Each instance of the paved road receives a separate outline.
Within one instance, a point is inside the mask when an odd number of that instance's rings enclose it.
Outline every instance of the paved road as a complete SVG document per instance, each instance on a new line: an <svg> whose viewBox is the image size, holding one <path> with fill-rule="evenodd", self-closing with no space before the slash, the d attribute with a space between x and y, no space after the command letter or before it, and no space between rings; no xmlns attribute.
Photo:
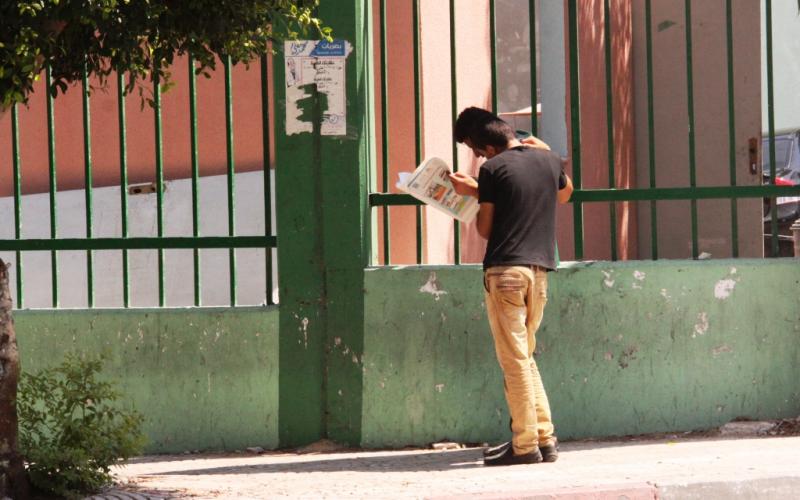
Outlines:
<svg viewBox="0 0 800 500"><path fill-rule="evenodd" d="M557 463L488 468L481 465L481 449L389 451L357 451L305 454L270 452L258 455L249 454L160 456L143 458L118 471L121 481L129 483L128 491L152 498L228 498L251 499L281 498L370 498L499 499L503 498L558 499L731 498L800 499L800 436L738 439L655 439L624 442L578 442L562 444L560 457Z"/></svg>

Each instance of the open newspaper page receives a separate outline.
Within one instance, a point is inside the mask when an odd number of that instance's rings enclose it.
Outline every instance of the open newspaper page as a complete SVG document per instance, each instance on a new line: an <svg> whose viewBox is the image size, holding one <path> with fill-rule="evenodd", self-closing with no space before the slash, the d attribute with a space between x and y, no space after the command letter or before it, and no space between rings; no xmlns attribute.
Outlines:
<svg viewBox="0 0 800 500"><path fill-rule="evenodd" d="M476 199L470 196L464 196L457 194L449 178L450 170L446 162L440 158L434 157L425 161L412 173L402 173L396 187L431 206L465 223L473 221L479 209L479 205Z"/></svg>

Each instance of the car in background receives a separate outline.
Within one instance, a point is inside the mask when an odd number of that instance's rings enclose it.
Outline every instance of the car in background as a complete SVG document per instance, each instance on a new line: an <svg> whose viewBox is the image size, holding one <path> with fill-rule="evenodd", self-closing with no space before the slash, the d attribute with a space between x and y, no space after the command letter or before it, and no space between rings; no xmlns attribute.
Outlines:
<svg viewBox="0 0 800 500"><path fill-rule="evenodd" d="M779 132L775 134L775 185L800 185L800 130L795 130L788 132ZM800 219L800 195L790 197L776 197L777 217L779 221ZM762 166L763 184L770 184L771 165L769 136L764 136L762 140ZM765 199L764 221L771 220L771 205L769 199Z"/></svg>
<svg viewBox="0 0 800 500"><path fill-rule="evenodd" d="M774 137L775 157L775 185L800 185L800 130L793 130L776 132ZM795 196L777 197L775 200L779 239L779 256L792 256L792 241L790 227L795 220L800 219L800 195ZM764 225L765 255L771 255L771 242L772 200L764 197L763 221ZM762 136L762 168L763 184L770 184L771 167L770 142L769 136Z"/></svg>

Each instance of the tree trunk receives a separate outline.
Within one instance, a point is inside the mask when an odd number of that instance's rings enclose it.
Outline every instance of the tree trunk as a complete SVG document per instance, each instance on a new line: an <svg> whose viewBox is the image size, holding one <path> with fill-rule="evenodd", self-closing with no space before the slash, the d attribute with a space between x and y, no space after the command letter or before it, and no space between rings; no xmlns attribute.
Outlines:
<svg viewBox="0 0 800 500"><path fill-rule="evenodd" d="M19 356L11 313L12 301L9 288L8 271L4 262L0 258L0 499L10 498L19 500L28 498L28 485L22 458L18 453L17 445L18 425L16 406L17 385L20 371Z"/></svg>

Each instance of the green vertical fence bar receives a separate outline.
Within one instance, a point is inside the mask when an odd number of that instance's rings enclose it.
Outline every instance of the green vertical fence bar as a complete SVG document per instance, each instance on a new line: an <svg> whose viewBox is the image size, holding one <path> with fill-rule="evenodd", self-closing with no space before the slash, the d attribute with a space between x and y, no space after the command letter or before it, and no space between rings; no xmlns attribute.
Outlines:
<svg viewBox="0 0 800 500"><path fill-rule="evenodd" d="M497 47L496 18L496 5L495 0L489 0L489 25L491 72L491 94L492 110L496 115L500 112L498 108L498 95L497 72L497 65L496 61Z"/></svg>
<svg viewBox="0 0 800 500"><path fill-rule="evenodd" d="M529 0L529 42L531 83L531 130L533 135L538 137L538 86L537 69L536 20L536 0Z"/></svg>
<svg viewBox="0 0 800 500"><path fill-rule="evenodd" d="M121 73L117 73L117 83L118 91L117 96L118 118L119 142L120 187L121 237L126 238L129 236L128 225L128 185L127 162L126 115L125 104L125 76ZM123 296L123 306L126 308L130 307L130 287L129 264L129 257L127 248L122 250Z"/></svg>
<svg viewBox="0 0 800 500"><path fill-rule="evenodd" d="M16 103L12 105L11 112L12 140L12 165L14 205L15 240L21 239L21 164L19 139L18 107ZM18 249L15 253L16 265L16 278L17 308L24 308L23 281L23 269L21 252Z"/></svg>
<svg viewBox="0 0 800 500"><path fill-rule="evenodd" d="M604 45L605 67L606 101L607 141L608 180L609 188L613 189L616 188L615 170L615 152L614 129L613 100L613 71L611 37L610 0L604 0ZM618 260L617 238L616 223L617 219L616 212L616 202L609 202L610 225L611 257L612 261Z"/></svg>
<svg viewBox="0 0 800 500"><path fill-rule="evenodd" d="M454 127L458 112L457 85L456 33L455 12L455 0L450 0L449 5L450 52L451 92L451 111ZM457 219L453 219L454 227L454 262L456 265L461 264L461 252L460 221ZM459 167L457 143L453 139L452 144L452 151L453 171L457 172Z"/></svg>
<svg viewBox="0 0 800 500"><path fill-rule="evenodd" d="M232 81L231 57L226 56L224 63L225 93L225 115L226 135L227 169L227 202L228 224L228 236L235 236L235 216L234 212L235 208L234 197L234 155ZM236 268L235 249L229 248L229 263L230 305L234 307L237 303L236 290Z"/></svg>
<svg viewBox="0 0 800 500"><path fill-rule="evenodd" d="M264 190L264 208L265 236L271 236L272 232L271 172L270 121L269 115L270 109L268 63L268 57L264 55L260 58L261 80L262 122L262 139ZM266 290L266 302L270 305L275 304L272 292L273 287L272 270L273 266L272 247L265 248Z"/></svg>
<svg viewBox="0 0 800 500"><path fill-rule="evenodd" d="M653 68L652 39L652 19L651 0L645 0L646 52L647 94L648 124L648 158L649 186L652 190L656 187L655 138L654 94L653 90L654 84ZM658 259L657 207L657 202L651 199L650 205L651 241L651 257L654 261Z"/></svg>
<svg viewBox="0 0 800 500"><path fill-rule="evenodd" d="M685 29L686 51L686 73L688 120L689 178L691 188L696 187L696 159L694 105L693 76L692 35L691 0L685 0ZM692 258L697 259L699 254L698 236L697 205L697 200L693 198L690 202L691 206L691 228L692 250Z"/></svg>
<svg viewBox="0 0 800 500"><path fill-rule="evenodd" d="M580 99L579 66L578 12L577 0L568 0L569 67L570 95L571 146L573 183L577 190L582 189L581 168L581 157L580 144L581 140L580 121ZM576 260L583 259L584 248L583 233L583 207L581 202L575 201L573 205L574 247Z"/></svg>
<svg viewBox="0 0 800 500"><path fill-rule="evenodd" d="M86 66L84 66L82 78L82 103L83 125L84 159L85 195L85 214L86 236L89 240L93 237L92 190L92 170L91 147L91 128L88 75ZM91 309L94 305L93 255L91 250L87 250L86 260L87 264L87 299L88 307Z"/></svg>
<svg viewBox="0 0 800 500"><path fill-rule="evenodd" d="M199 165L198 142L197 103L195 64L193 56L189 55L188 60L190 132L191 187L192 191L192 234L195 238L199 237ZM200 253L199 248L193 248L193 294L195 306L201 306L201 286Z"/></svg>
<svg viewBox="0 0 800 500"><path fill-rule="evenodd" d="M386 36L388 27L386 0L380 0L379 8L380 24L380 44L381 100L381 114L382 118L381 127L382 149L381 165L382 169L382 191L386 194L389 190L389 164L388 99L389 95L388 80L388 45ZM382 208L383 240L383 255L384 265L389 265L391 259L390 226L390 207L386 206Z"/></svg>
<svg viewBox="0 0 800 500"><path fill-rule="evenodd" d="M416 231L415 235L416 243L416 264L422 264L423 258L423 247L422 242L423 238L422 223L422 207L418 205L415 208L415 223Z"/></svg>
<svg viewBox="0 0 800 500"><path fill-rule="evenodd" d="M729 181L731 186L737 186L736 165L736 140L734 80L733 37L732 5L732 0L726 0L726 44L727 66L728 100L729 136ZM738 204L736 199L731 198L730 202L731 208L731 234L732 256L736 259L739 255L738 232Z"/></svg>
<svg viewBox="0 0 800 500"><path fill-rule="evenodd" d="M161 95L160 81L157 75L154 75L153 85L154 105L154 127L155 135L156 199L157 221L157 234L160 239L164 236L163 192L163 155L162 132ZM164 263L164 249L158 249L158 302L160 307L165 307Z"/></svg>
<svg viewBox="0 0 800 500"><path fill-rule="evenodd" d="M765 8L766 12L765 21L767 69L767 99L769 148L770 168L769 184L774 186L776 181L776 162L774 101L773 48L772 25L772 0L765 0ZM774 196L770 198L771 230L771 255L776 258L779 253L776 198Z"/></svg>
<svg viewBox="0 0 800 500"><path fill-rule="evenodd" d="M50 235L51 239L57 239L57 202L56 198L57 186L55 143L54 99L49 90L52 83L52 78L51 69L48 65L45 70L47 123L48 143L49 196L50 222ZM51 253L51 303L53 308L59 308L58 254L54 249Z"/></svg>
<svg viewBox="0 0 800 500"><path fill-rule="evenodd" d="M420 165L422 154L422 130L420 64L419 27L419 0L412 0L413 36L414 90L415 120L415 159L416 165ZM416 260L417 264L421 264L423 255L422 248L422 225L421 206L416 206Z"/></svg>

